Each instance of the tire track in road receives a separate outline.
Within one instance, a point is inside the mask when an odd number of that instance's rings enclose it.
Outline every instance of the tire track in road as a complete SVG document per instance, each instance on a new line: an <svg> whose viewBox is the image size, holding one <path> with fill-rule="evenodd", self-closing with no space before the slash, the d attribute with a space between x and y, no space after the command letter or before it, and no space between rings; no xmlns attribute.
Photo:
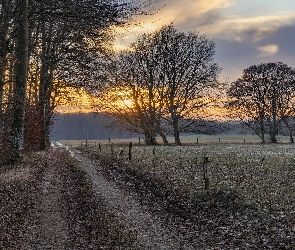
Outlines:
<svg viewBox="0 0 295 250"><path fill-rule="evenodd" d="M41 183L39 188L41 197L40 202L37 206L31 217L35 219L34 220L28 230L27 235L26 245L26 249L35 249L39 250L52 249L57 249L61 250L66 249L70 249L66 246L68 246L70 239L68 231L67 223L63 216L60 206L61 202L60 200L62 187L62 182L59 177L55 164L48 164L44 172L43 179Z"/></svg>

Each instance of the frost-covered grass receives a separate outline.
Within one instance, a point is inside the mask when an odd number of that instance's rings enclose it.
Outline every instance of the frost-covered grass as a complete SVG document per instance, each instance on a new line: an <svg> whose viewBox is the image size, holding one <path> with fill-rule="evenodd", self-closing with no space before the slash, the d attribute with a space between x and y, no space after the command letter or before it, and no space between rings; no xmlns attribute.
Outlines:
<svg viewBox="0 0 295 250"><path fill-rule="evenodd" d="M200 135L188 134L184 134L180 136L181 143L186 144L194 144L201 143L199 144L212 143L221 143L225 144L232 143L230 144L243 143L260 143L260 139L257 135L245 134L247 135L233 134L211 135L198 134ZM88 145L95 145L99 143L103 145L111 143L118 144L125 144L131 142L135 144L139 143L139 138L135 137L127 139L120 139L111 137L109 143L109 140L88 140ZM65 145L74 146L85 146L87 140L63 140L59 141ZM290 140L288 136L278 136L278 142L288 143ZM174 137L168 135L167 139L169 143L174 143ZM160 144L162 144L162 140L159 136L156 141ZM144 139L140 138L141 144L144 144ZM265 139L268 140L268 138Z"/></svg>
<svg viewBox="0 0 295 250"><path fill-rule="evenodd" d="M209 160L210 177L212 189L233 189L243 195L247 200L257 203L261 208L275 217L285 219L291 224L295 222L295 145L289 144L219 144L213 144L189 146L159 146L157 147L134 145L132 149L132 160L128 161L128 144L114 144L113 147L114 152L113 157L119 158L131 168L155 175L164 180L173 188L192 195L204 190L203 169L203 165L204 157L207 156ZM97 147L93 147L97 154L105 156L110 155L110 144L101 146L101 153Z"/></svg>

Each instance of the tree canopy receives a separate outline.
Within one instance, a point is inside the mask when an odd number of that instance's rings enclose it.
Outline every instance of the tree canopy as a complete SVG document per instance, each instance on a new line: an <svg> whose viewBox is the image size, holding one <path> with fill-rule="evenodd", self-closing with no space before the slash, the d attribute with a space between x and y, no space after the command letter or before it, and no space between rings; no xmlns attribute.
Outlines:
<svg viewBox="0 0 295 250"><path fill-rule="evenodd" d="M6 143L13 145L16 140L19 145L24 145L28 150L28 145L38 145L39 150L49 147L49 127L52 121L52 116L56 103L56 96L61 88L65 83L81 87L81 82L98 80L101 76L95 74L101 55L107 52L114 38L113 27L122 25L135 14L143 14L142 8L147 6L150 1L140 2L125 0L85 0L81 1L75 0L54 1L36 0L0 0L0 68L0 118L1 124L0 135L1 155L6 147ZM18 153L22 150L22 146L16 146ZM13 121L6 117L16 117ZM7 140L7 133L12 140ZM22 78L22 84L17 80ZM18 123L20 128L15 129ZM16 116L21 120L17 121Z"/></svg>
<svg viewBox="0 0 295 250"><path fill-rule="evenodd" d="M241 77L236 81L232 83L228 91L228 96L234 99L230 101L229 106L232 111L236 111L236 115L258 135L263 143L265 142L265 133L269 134L271 142L277 142L276 137L280 128L283 123L289 128L288 122L288 118L294 116L295 79L295 70L292 68L281 62L277 62L273 63L263 63L258 65L254 65L244 70Z"/></svg>
<svg viewBox="0 0 295 250"><path fill-rule="evenodd" d="M148 143L155 143L155 139L147 139L150 138L155 138L156 134L160 134L163 138L163 126L164 121L168 124L173 127L173 132L176 144L181 144L180 139L179 120L187 117L189 113L198 113L198 108L205 105L204 98L208 97L208 89L212 89L218 85L217 77L220 70L219 66L214 62L215 44L205 36L192 32L186 33L177 31L172 24L163 27L156 32L139 36L135 43L131 44L129 50L121 53L115 56L111 65L108 69L110 78L110 87L128 90L130 95L123 97L132 100L132 105L119 109L116 113L125 121L129 124L136 125L145 136ZM114 102L105 102L109 108Z"/></svg>

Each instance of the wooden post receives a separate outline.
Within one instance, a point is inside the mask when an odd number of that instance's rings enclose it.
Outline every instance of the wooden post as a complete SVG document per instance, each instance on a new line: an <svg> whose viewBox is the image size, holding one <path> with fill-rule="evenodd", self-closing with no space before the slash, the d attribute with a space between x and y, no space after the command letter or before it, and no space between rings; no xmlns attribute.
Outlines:
<svg viewBox="0 0 295 250"><path fill-rule="evenodd" d="M111 145L111 155L115 154L114 153L113 146L113 142Z"/></svg>
<svg viewBox="0 0 295 250"><path fill-rule="evenodd" d="M111 140L109 137L109 144Z"/></svg>
<svg viewBox="0 0 295 250"><path fill-rule="evenodd" d="M155 147L153 147L153 156L155 156Z"/></svg>
<svg viewBox="0 0 295 250"><path fill-rule="evenodd" d="M139 136L139 140L138 144L142 143L141 142L141 138Z"/></svg>
<svg viewBox="0 0 295 250"><path fill-rule="evenodd" d="M81 143L81 148L83 145L83 140Z"/></svg>
<svg viewBox="0 0 295 250"><path fill-rule="evenodd" d="M99 150L101 153L101 144L99 142L98 148L99 146Z"/></svg>
<svg viewBox="0 0 295 250"><path fill-rule="evenodd" d="M88 140L86 140L85 148L86 147L88 146Z"/></svg>
<svg viewBox="0 0 295 250"><path fill-rule="evenodd" d="M198 137L197 139L197 145L198 143Z"/></svg>
<svg viewBox="0 0 295 250"><path fill-rule="evenodd" d="M129 147L129 161L131 161L132 157L132 149L131 151L132 147L132 142L130 142Z"/></svg>
<svg viewBox="0 0 295 250"><path fill-rule="evenodd" d="M204 159L203 167L204 175L205 186L205 190L209 190L210 186L209 170L209 161L207 156L205 156Z"/></svg>
<svg viewBox="0 0 295 250"><path fill-rule="evenodd" d="M219 137L219 142L220 144L221 140Z"/></svg>

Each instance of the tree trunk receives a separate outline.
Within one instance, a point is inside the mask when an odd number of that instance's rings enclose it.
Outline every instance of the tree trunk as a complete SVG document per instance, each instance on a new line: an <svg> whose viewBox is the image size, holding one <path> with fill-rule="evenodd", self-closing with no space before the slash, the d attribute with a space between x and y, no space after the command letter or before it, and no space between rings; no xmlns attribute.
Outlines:
<svg viewBox="0 0 295 250"><path fill-rule="evenodd" d="M0 59L2 59L4 63L2 64L5 64L5 60L7 56L8 50L8 44L9 40L7 40L7 35L9 27L9 6L7 0L2 0L2 14L0 17ZM3 89L5 84L4 73L5 69L5 65L0 65L3 67L1 68L0 69L0 113L1 115L3 104Z"/></svg>
<svg viewBox="0 0 295 250"><path fill-rule="evenodd" d="M265 139L264 124L264 117L265 119L264 115L264 111L261 111L260 114L260 123L261 139L261 143L265 143Z"/></svg>
<svg viewBox="0 0 295 250"><path fill-rule="evenodd" d="M277 139L276 137L278 129L277 119L276 106L277 106L276 104L276 100L272 100L272 123L270 127L270 137L271 143L277 143Z"/></svg>
<svg viewBox="0 0 295 250"><path fill-rule="evenodd" d="M152 133L149 131L145 131L144 133L146 145L156 145L158 144L156 140L156 134L152 132Z"/></svg>
<svg viewBox="0 0 295 250"><path fill-rule="evenodd" d="M47 31L45 23L43 23L41 28L42 36L42 41L41 62L40 83L39 92L40 114L40 120L39 118L41 134L40 146L40 150L44 150L50 146L49 135L49 129L51 118L51 108L50 101L52 89L53 79L53 66L51 61L54 53L53 45L51 40L52 38L52 26L49 26Z"/></svg>
<svg viewBox="0 0 295 250"><path fill-rule="evenodd" d="M294 143L294 137L293 139L291 128L289 124L286 119L283 119L283 121L287 127L289 132L290 139L290 143Z"/></svg>
<svg viewBox="0 0 295 250"><path fill-rule="evenodd" d="M178 117L176 115L172 115L172 120L173 130L175 142L176 145L181 145L180 136L179 126L178 121L179 123Z"/></svg>
<svg viewBox="0 0 295 250"><path fill-rule="evenodd" d="M1 81L2 75L0 71L0 116L2 114L3 102L3 90L4 84L2 84L2 79Z"/></svg>
<svg viewBox="0 0 295 250"><path fill-rule="evenodd" d="M162 131L159 133L163 141L164 146L165 145L169 145L169 143L164 133Z"/></svg>
<svg viewBox="0 0 295 250"><path fill-rule="evenodd" d="M273 127L271 128L270 139L271 143L277 143L276 133L276 129Z"/></svg>
<svg viewBox="0 0 295 250"><path fill-rule="evenodd" d="M261 143L265 143L265 139L264 126L262 126L261 129Z"/></svg>
<svg viewBox="0 0 295 250"><path fill-rule="evenodd" d="M24 128L25 114L26 92L27 79L28 59L28 27L27 29L28 22L27 18L28 14L28 0L18 0L17 3L18 14L16 22L17 27L16 30L16 41L15 56L16 60L15 65L15 79L13 115L12 133L11 146L11 156L13 161L18 159L22 157L23 144L24 140Z"/></svg>

